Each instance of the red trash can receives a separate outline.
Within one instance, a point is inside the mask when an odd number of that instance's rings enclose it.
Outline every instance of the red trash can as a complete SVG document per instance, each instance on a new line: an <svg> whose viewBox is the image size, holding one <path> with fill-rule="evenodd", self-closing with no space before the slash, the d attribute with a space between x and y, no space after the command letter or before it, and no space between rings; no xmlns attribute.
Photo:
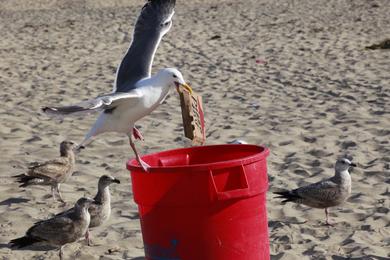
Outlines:
<svg viewBox="0 0 390 260"><path fill-rule="evenodd" d="M135 201L138 205L146 259L163 260L259 260L270 259L266 205L266 192L268 188L268 182L266 158L270 152L267 148L255 145L228 144L195 147L165 151L143 156L142 159L151 166L150 172L146 174L134 159L127 162L127 169L131 171L132 187Z"/></svg>

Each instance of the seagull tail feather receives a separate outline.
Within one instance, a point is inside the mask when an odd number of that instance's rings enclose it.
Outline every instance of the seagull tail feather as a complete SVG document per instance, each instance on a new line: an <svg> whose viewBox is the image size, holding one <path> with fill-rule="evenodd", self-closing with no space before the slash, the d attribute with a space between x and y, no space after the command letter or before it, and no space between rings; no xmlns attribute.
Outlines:
<svg viewBox="0 0 390 260"><path fill-rule="evenodd" d="M10 244L11 248L22 248L33 244L37 242L38 242L42 241L38 239L33 237L27 236L22 236L24 237L17 238L10 241Z"/></svg>
<svg viewBox="0 0 390 260"><path fill-rule="evenodd" d="M301 197L293 191L289 191L285 190L287 191L283 191L273 192L273 193L278 195L280 195L274 198L284 199L281 202L281 203L294 202L300 199L301 199Z"/></svg>
<svg viewBox="0 0 390 260"><path fill-rule="evenodd" d="M13 178L22 178L20 177L27 175L25 174L20 174L11 176Z"/></svg>
<svg viewBox="0 0 390 260"><path fill-rule="evenodd" d="M38 184L44 181L40 178L35 176L31 176L24 174L19 174L21 175L16 175L11 177L17 178L17 182L22 184L20 185L18 186L20 187L26 187L30 185L37 184Z"/></svg>

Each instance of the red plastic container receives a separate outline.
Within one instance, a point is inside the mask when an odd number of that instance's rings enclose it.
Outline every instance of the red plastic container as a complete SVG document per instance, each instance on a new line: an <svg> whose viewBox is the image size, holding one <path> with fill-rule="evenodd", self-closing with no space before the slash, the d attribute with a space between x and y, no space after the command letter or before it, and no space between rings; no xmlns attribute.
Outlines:
<svg viewBox="0 0 390 260"><path fill-rule="evenodd" d="M142 159L152 167L149 173L145 173L134 159L127 162L127 167L131 172L133 193L135 201L138 205L145 251L146 259L163 260L262 260L270 259L266 208L266 192L268 188L267 168L266 159L269 153L268 149L260 146L252 145L231 144L223 145L201 146L167 151L143 156Z"/></svg>

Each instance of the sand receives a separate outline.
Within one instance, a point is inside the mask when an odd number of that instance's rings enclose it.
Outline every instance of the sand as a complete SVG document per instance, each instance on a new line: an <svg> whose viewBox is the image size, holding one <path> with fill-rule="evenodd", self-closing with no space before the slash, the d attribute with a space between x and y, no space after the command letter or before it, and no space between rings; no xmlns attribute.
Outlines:
<svg viewBox="0 0 390 260"><path fill-rule="evenodd" d="M377 43L389 36L390 6L386 0L328 1L314 0L292 1L200 1L178 1L173 27L161 44L156 55L153 70L164 67L179 67L185 77L204 98L208 144L225 143L236 138L268 146L272 152L268 158L270 190L280 187L293 188L331 176L336 158L347 153L362 167L352 171L352 195L344 205L329 210L334 227L324 227L324 211L297 205L280 205L270 192L267 199L272 259L384 259L390 257L390 216L389 211L390 137L390 52L385 50L365 50L366 46ZM57 254L57 250L43 251L33 248L13 252L7 247L8 240L22 235L32 223L62 210L61 204L51 201L49 187L38 187L21 191L9 176L25 172L27 162L57 157L59 143L65 139L80 142L95 118L94 114L84 118L67 118L62 121L51 119L39 112L42 105L65 104L111 91L117 65L128 46L135 19L142 5L141 1L104 1L2 0L0 4L0 84L2 89L0 112L0 259L53 259ZM112 187L113 210L110 222L92 232L94 247L87 247L83 241L65 246L65 257L79 259L142 259L144 254L137 209L131 192L130 179L124 163L133 156L125 136L106 133L77 158L77 170L69 182L62 186L63 198L71 204L83 195L94 196L99 175L110 174L119 178L123 183ZM150 116L138 123L147 141L137 144L142 154L185 146L184 138L178 96L172 92L168 99Z"/></svg>

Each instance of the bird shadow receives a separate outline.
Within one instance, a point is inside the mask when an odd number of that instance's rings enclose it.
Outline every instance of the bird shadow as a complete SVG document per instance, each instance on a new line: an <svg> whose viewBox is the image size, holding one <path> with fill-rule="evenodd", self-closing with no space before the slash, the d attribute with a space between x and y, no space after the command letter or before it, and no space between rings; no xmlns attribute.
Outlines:
<svg viewBox="0 0 390 260"><path fill-rule="evenodd" d="M8 205L8 206L12 204L16 204L28 202L31 200L24 198L9 198L0 202L0 206Z"/></svg>
<svg viewBox="0 0 390 260"><path fill-rule="evenodd" d="M332 255L332 260L345 260L349 259L354 260L365 260L369 259L384 260L388 259L388 258L375 255L369 255L362 257L357 257L353 258L340 256L334 255Z"/></svg>
<svg viewBox="0 0 390 260"><path fill-rule="evenodd" d="M60 248L58 247L57 247L49 245L44 245L34 244L36 245L27 246L22 248L12 249L14 250L18 250L23 251L27 250L36 251L43 251L56 250Z"/></svg>
<svg viewBox="0 0 390 260"><path fill-rule="evenodd" d="M307 220L301 221L296 220L292 219L293 220L277 221L271 221L271 219L268 223L268 226L271 228L276 228L285 225L297 225L306 224L308 222Z"/></svg>
<svg viewBox="0 0 390 260"><path fill-rule="evenodd" d="M9 248L10 248L10 245L5 243L0 243L0 249Z"/></svg>
<svg viewBox="0 0 390 260"><path fill-rule="evenodd" d="M139 219L140 217L138 213L131 215L121 215L121 217L127 218L133 220Z"/></svg>
<svg viewBox="0 0 390 260"><path fill-rule="evenodd" d="M9 248L13 250L18 250L22 251L26 250L37 251L45 251L57 249L59 248L53 246L47 245L36 245L28 246L21 248L13 248L12 249L11 244L7 243L0 243L0 249Z"/></svg>

